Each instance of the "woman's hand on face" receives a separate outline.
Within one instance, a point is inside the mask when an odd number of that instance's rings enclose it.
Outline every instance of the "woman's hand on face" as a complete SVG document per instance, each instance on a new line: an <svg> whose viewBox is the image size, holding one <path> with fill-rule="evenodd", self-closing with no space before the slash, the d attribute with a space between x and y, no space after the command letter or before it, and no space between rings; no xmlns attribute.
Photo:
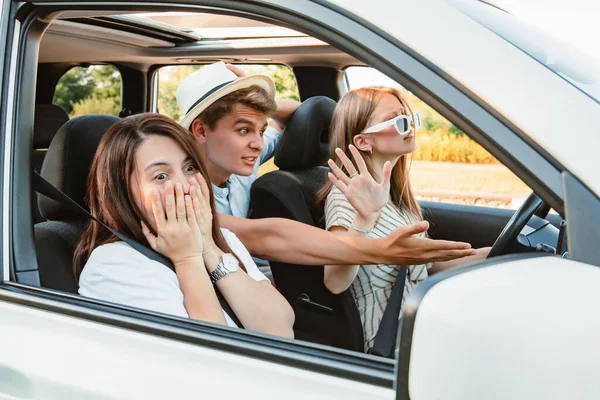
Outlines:
<svg viewBox="0 0 600 400"><path fill-rule="evenodd" d="M158 191L153 190L151 200L156 229L156 236L142 221L142 230L152 249L169 258L175 264L197 258L202 257L203 249L203 240L193 203L192 196L184 194L182 184L173 185L170 181L165 184L165 202L164 209Z"/></svg>
<svg viewBox="0 0 600 400"><path fill-rule="evenodd" d="M189 181L190 185L190 195L192 198L195 216L203 238L204 246L204 252L209 251L215 246L212 234L212 226L213 218L210 200L210 193L206 181L199 172L196 176Z"/></svg>
<svg viewBox="0 0 600 400"><path fill-rule="evenodd" d="M375 180L368 171L365 161L357 149L353 145L349 145L349 149L353 156L358 170L341 149L336 148L335 152L341 161L349 175L345 174L331 159L327 162L333 172L327 173L330 180L343 194L360 216L366 219L378 214L389 200L391 168L391 164L389 161L384 164L381 175L382 179L380 183Z"/></svg>

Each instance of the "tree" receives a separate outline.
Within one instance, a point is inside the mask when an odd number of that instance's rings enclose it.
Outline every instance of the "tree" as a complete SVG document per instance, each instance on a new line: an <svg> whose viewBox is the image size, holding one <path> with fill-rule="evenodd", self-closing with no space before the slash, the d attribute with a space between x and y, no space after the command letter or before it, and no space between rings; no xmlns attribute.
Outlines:
<svg viewBox="0 0 600 400"><path fill-rule="evenodd" d="M112 115L118 115L120 107L121 97L121 79L118 71L113 65L95 65L87 68L79 67L72 68L61 77L55 89L53 103L61 107L72 117L80 115L79 111L74 111L75 109L80 110L84 109L89 113L107 113L108 109ZM81 105L76 108L75 105ZM93 108L96 106L100 108Z"/></svg>

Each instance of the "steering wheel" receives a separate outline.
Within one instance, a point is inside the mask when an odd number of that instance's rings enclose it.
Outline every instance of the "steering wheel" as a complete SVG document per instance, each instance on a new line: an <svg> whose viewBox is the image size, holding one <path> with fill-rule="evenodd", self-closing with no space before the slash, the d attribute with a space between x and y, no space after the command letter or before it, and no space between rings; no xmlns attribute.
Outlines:
<svg viewBox="0 0 600 400"><path fill-rule="evenodd" d="M516 239L529 220L544 203L542 199L532 192L511 218L498 237L490 250L487 258L506 254L509 247Z"/></svg>

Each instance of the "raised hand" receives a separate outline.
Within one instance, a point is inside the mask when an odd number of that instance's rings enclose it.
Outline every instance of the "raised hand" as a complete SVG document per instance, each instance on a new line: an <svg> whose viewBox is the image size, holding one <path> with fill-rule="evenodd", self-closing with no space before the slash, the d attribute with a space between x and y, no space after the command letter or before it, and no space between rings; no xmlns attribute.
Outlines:
<svg viewBox="0 0 600 400"><path fill-rule="evenodd" d="M169 258L175 264L202 257L204 243L191 196L183 194L183 187L179 183L175 185L170 181L165 184L165 203L164 210L159 192L153 189L151 200L156 229L156 236L142 221L142 230L152 249Z"/></svg>
<svg viewBox="0 0 600 400"><path fill-rule="evenodd" d="M328 163L332 171L328 175L330 180L343 194L360 216L364 218L369 218L376 214L378 214L389 200L390 190L391 163L389 161L385 163L381 172L381 182L377 182L368 171L364 159L356 148L350 144L349 149L352 154L358 170L341 149L336 148L335 152L341 161L349 175L345 173L329 158Z"/></svg>

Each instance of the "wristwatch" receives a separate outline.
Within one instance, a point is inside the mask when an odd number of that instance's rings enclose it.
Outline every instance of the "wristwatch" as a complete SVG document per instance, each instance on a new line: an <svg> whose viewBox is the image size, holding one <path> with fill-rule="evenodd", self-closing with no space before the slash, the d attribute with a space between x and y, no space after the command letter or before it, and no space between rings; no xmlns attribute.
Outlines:
<svg viewBox="0 0 600 400"><path fill-rule="evenodd" d="M225 253L221 258L216 269L209 273L211 279L213 283L215 283L227 275L236 271L239 269L239 263L237 259L234 255L229 253Z"/></svg>

